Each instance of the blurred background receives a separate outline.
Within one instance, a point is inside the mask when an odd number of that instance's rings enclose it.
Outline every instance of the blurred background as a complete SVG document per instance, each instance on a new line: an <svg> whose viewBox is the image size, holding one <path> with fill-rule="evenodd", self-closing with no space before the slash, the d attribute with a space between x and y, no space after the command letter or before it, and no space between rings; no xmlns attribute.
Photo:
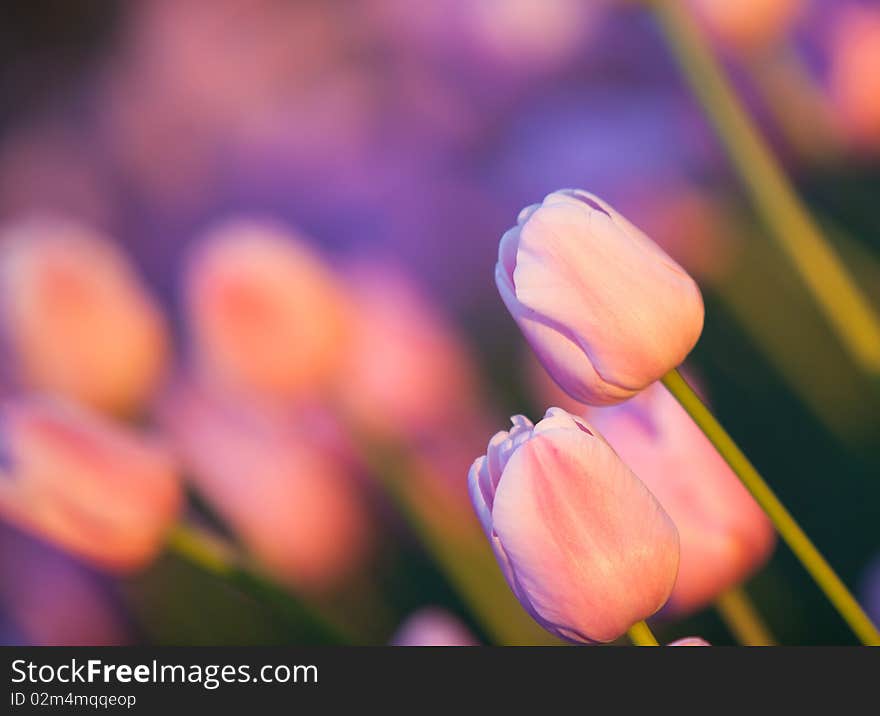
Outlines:
<svg viewBox="0 0 880 716"><path fill-rule="evenodd" d="M522 208L560 187L581 187L601 195L647 233L699 280L707 308L705 331L687 366L720 418L872 615L880 620L880 384L853 366L780 249L764 233L699 105L689 92L650 14L636 3L590 0L92 0L86 3L36 0L3 3L0 17L0 248L50 233L101 238L132 266L129 280L161 316L166 336L149 389L121 406L93 403L111 419L162 435L186 479L186 518L240 546L289 592L360 643L388 643L408 616L427 606L454 614L478 642L499 642L498 633L460 589L480 571L457 575L448 546L467 541L476 525L464 492L467 468L512 413L538 418L558 397L540 372L497 295L492 278L498 240ZM836 0L725 3L693 0L691 6L765 137L868 297L880 308L880 3ZM167 551L134 570L107 570L6 519L0 523L0 633L5 644L279 644L318 640L253 595ZM783 544L747 586L780 643L852 643L852 636ZM273 339L294 352L312 339L312 368L284 383L226 380ZM303 335L266 337L263 301L230 266L263 287L272 301L303 300L320 313ZM11 400L38 388L93 402L40 377L7 335L0 363L0 391ZM674 622L656 621L660 638L698 634L720 645L733 640L713 610L707 609ZM60 356L91 340L86 326L77 323L62 341L45 332L46 350ZM361 449L364 435L393 448L391 458ZM438 516L427 538L407 511ZM287 242L306 254L300 262L278 247ZM17 290L7 271L4 296Z"/></svg>

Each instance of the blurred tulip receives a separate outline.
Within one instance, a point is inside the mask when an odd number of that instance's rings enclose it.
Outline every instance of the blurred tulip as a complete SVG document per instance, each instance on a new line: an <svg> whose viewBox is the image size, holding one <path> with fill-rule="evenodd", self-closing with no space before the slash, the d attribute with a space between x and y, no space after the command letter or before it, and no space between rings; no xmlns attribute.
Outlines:
<svg viewBox="0 0 880 716"><path fill-rule="evenodd" d="M830 52L831 57L830 80L831 92L843 131L855 145L880 148L880 8L852 6L841 11L833 27Z"/></svg>
<svg viewBox="0 0 880 716"><path fill-rule="evenodd" d="M631 181L624 204L627 215L634 217L641 226L645 226L656 243L689 273L701 280L721 280L731 265L738 239L720 203L711 193L670 177L662 180L660 187L652 180L649 185L636 186Z"/></svg>
<svg viewBox="0 0 880 716"><path fill-rule="evenodd" d="M686 637L667 644L671 647L707 647L712 645L705 640L699 637Z"/></svg>
<svg viewBox="0 0 880 716"><path fill-rule="evenodd" d="M0 414L7 461L0 470L0 514L14 524L108 569L131 569L143 566L161 550L164 536L176 516L182 499L174 461L162 446L148 438L78 406L41 398L23 398L3 404Z"/></svg>
<svg viewBox="0 0 880 716"><path fill-rule="evenodd" d="M46 544L34 540L21 533L0 527L0 604L20 631L23 643L38 646L97 646L125 644L132 637L111 587L101 576L90 571L67 555Z"/></svg>
<svg viewBox="0 0 880 716"><path fill-rule="evenodd" d="M678 577L667 607L673 613L690 612L705 605L747 578L767 561L775 543L775 533L768 518L697 426L666 388L658 382L631 400L614 407L589 410L588 417L622 459L652 492L676 525L680 536L681 556Z"/></svg>
<svg viewBox="0 0 880 716"><path fill-rule="evenodd" d="M675 581L679 557L678 536L674 524L648 490L620 460L603 438L586 423L558 408L551 408L536 426L522 416L513 417L513 430L498 432L490 441L486 455L475 460L468 477L472 501L509 585L529 613L548 631L578 643L613 641L634 624L654 614L666 602Z"/></svg>
<svg viewBox="0 0 880 716"><path fill-rule="evenodd" d="M597 0L587 3L576 0L453 0L442 3L413 3L406 0L370 0L367 4L368 16L379 23L389 36L389 40L433 61L439 73L455 72L459 83L474 83L474 75L482 79L491 72L496 82L484 82L484 89L498 92L499 88L518 79L527 78L564 66L587 42L597 26L603 9Z"/></svg>
<svg viewBox="0 0 880 716"><path fill-rule="evenodd" d="M347 309L340 287L319 256L293 234L271 224L243 220L225 224L209 234L193 254L186 276L186 312L193 345L195 363L201 378L227 391L270 401L285 401L321 393L338 374L346 351Z"/></svg>
<svg viewBox="0 0 880 716"><path fill-rule="evenodd" d="M216 176L218 153L227 161L229 145L240 135L255 132L265 121L273 121L279 106L290 102L300 89L318 83L328 65L345 50L343 25L326 3L267 0L155 0L133 3L123 15L111 56L101 77L98 100L99 122L105 149L137 189L164 206L193 206L205 198Z"/></svg>
<svg viewBox="0 0 880 716"><path fill-rule="evenodd" d="M5 227L0 238L0 289L2 293L2 318L7 338L15 355L23 381L36 388L70 397L99 409L128 414L139 408L162 375L168 350L165 324L160 310L120 251L103 237L76 223L49 219L34 219Z"/></svg>
<svg viewBox="0 0 880 716"><path fill-rule="evenodd" d="M448 424L474 407L477 385L470 356L464 343L442 315L438 307L431 305L402 274L379 265L362 265L350 270L347 279L354 305L352 338L344 369L340 372L339 398L350 414L365 429L382 436L409 437L426 434L440 426Z"/></svg>
<svg viewBox="0 0 880 716"><path fill-rule="evenodd" d="M541 205L533 205L520 212L517 225L501 238L495 281L506 305L548 372L569 395L581 402L599 405L610 404L629 398L681 363L698 339L703 325L703 302L698 288L690 276L639 230L600 199L580 190L564 190L548 195Z"/></svg>
<svg viewBox="0 0 880 716"><path fill-rule="evenodd" d="M437 608L423 608L408 617L402 624L392 638L391 645L408 647L417 646L478 646L477 641L462 623L455 617L444 610Z"/></svg>
<svg viewBox="0 0 880 716"><path fill-rule="evenodd" d="M764 46L777 41L785 35L797 20L804 6L804 0L689 0L696 14L719 39L735 48L748 49Z"/></svg>
<svg viewBox="0 0 880 716"><path fill-rule="evenodd" d="M324 442L287 426L279 417L240 405L232 405L182 386L169 396L162 408L163 420L182 455L187 473L197 491L235 531L252 554L281 581L297 589L316 592L337 586L362 564L371 542L366 506L348 472L348 465Z"/></svg>
<svg viewBox="0 0 880 716"><path fill-rule="evenodd" d="M7 132L0 146L0 216L26 215L49 212L86 219L93 224L103 225L108 222L111 214L110 195L99 165L82 136L74 130L62 119L31 121L17 131Z"/></svg>

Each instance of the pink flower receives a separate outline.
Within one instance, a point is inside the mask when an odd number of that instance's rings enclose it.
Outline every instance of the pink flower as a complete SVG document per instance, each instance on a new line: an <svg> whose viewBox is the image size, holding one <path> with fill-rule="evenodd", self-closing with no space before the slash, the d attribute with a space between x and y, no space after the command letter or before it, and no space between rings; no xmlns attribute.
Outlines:
<svg viewBox="0 0 880 716"><path fill-rule="evenodd" d="M477 641L467 629L456 617L442 609L429 607L421 609L408 617L399 628L393 637L391 642L392 646L478 646Z"/></svg>
<svg viewBox="0 0 880 716"><path fill-rule="evenodd" d="M163 447L147 437L78 406L40 398L22 398L2 405L3 437L10 460L0 475L0 514L11 522L101 566L116 569L131 569L143 566L161 550L165 534L177 516L182 497L174 461Z"/></svg>
<svg viewBox="0 0 880 716"><path fill-rule="evenodd" d="M707 647L712 645L705 640L699 637L686 637L667 644L671 647Z"/></svg>
<svg viewBox="0 0 880 716"><path fill-rule="evenodd" d="M650 492L621 461L597 431L559 408L551 408L536 426L522 416L512 418L514 429L497 433L490 441L486 455L477 459L468 474L471 499L509 585L529 613L547 630L569 640L581 642L606 642L614 640L635 623L655 613L666 602L675 581L679 556L678 536L674 525Z"/></svg>
<svg viewBox="0 0 880 716"><path fill-rule="evenodd" d="M853 144L876 149L880 148L880 7L849 7L839 14L831 35L831 58L830 79L831 93L843 132L852 140Z"/></svg>
<svg viewBox="0 0 880 716"><path fill-rule="evenodd" d="M169 396L163 408L163 420L180 453L194 487L240 537L247 549L278 579L294 588L315 592L335 587L361 566L369 549L372 535L366 506L354 483L343 455L334 451L333 446L316 436L296 430L277 414L270 414L242 404L233 405L184 387Z"/></svg>
<svg viewBox="0 0 880 716"><path fill-rule="evenodd" d="M35 219L6 227L0 241L5 242L0 257L0 282L2 286L2 320L23 381L37 389L58 393L104 410L129 414L139 408L160 379L168 352L166 325L159 309L126 259L112 243L84 226L59 220Z"/></svg>
<svg viewBox="0 0 880 716"><path fill-rule="evenodd" d="M548 195L541 204L528 207L520 213L518 224L501 238L495 281L506 305L550 375L575 400L596 405L611 404L632 396L681 363L698 339L703 325L703 302L698 288L689 275L639 230L597 197L579 190L564 190Z"/></svg>
<svg viewBox="0 0 880 716"><path fill-rule="evenodd" d="M678 577L667 608L679 613L694 610L712 601L727 589L745 580L767 560L775 543L775 534L768 518L686 412L661 384L656 384L626 403L609 408L590 410L589 419L602 433L620 457L648 487L675 523L680 535L681 557Z"/></svg>
<svg viewBox="0 0 880 716"><path fill-rule="evenodd" d="M347 333L347 308L341 289L323 260L300 240L277 226L251 221L228 223L208 235L193 256L186 277L186 311L196 366L202 379L224 390L253 398L283 401L321 393L338 372L344 352Z"/></svg>
<svg viewBox="0 0 880 716"><path fill-rule="evenodd" d="M337 395L352 418L366 429L381 435L403 438L429 433L440 426L452 424L458 416L474 407L477 383L471 358L464 343L438 308L430 303L403 274L376 264L359 264L347 273L347 283L354 307L352 338Z"/></svg>
<svg viewBox="0 0 880 716"><path fill-rule="evenodd" d="M781 39L795 23L804 7L804 0L689 0L693 10L712 32L725 43L743 49L765 46Z"/></svg>

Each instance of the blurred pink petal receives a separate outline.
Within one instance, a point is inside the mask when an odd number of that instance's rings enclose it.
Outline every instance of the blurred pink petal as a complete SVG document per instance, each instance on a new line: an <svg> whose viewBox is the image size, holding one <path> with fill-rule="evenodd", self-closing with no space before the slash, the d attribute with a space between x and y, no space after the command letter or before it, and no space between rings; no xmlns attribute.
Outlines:
<svg viewBox="0 0 880 716"><path fill-rule="evenodd" d="M536 426L520 415L513 418L514 429L497 433L490 441L487 454L475 462L468 477L472 501L511 589L538 623L558 636L577 642L607 642L616 639L635 623L654 614L666 602L675 581L679 556L678 536L674 525L653 496L590 425L558 408L551 408Z"/></svg>
<svg viewBox="0 0 880 716"><path fill-rule="evenodd" d="M797 21L806 4L803 0L689 0L689 4L697 15L716 36L724 42L734 47L746 49L759 47L780 41Z"/></svg>
<svg viewBox="0 0 880 716"><path fill-rule="evenodd" d="M421 435L450 424L473 408L477 401L477 383L471 357L466 346L437 306L431 304L401 272L376 264L361 263L347 273L347 283L354 307L352 339L338 392L339 398L352 418L365 429L382 436L404 438Z"/></svg>
<svg viewBox="0 0 880 716"><path fill-rule="evenodd" d="M205 237L191 258L185 279L186 311L195 365L201 379L230 393L272 401L286 401L322 393L339 376L346 349L348 308L340 286L320 256L293 234L275 225L242 219L222 225Z"/></svg>
<svg viewBox="0 0 880 716"><path fill-rule="evenodd" d="M108 222L112 209L109 200L110 193L99 171L95 157L91 155L83 137L60 121L55 119L46 121L29 121L27 126L8 134L0 146L0 214L5 216L28 215L47 212L56 212L102 224Z"/></svg>
<svg viewBox="0 0 880 716"><path fill-rule="evenodd" d="M769 520L726 463L681 406L659 382L631 400L618 406L590 410L588 416L621 458L651 491L675 523L680 536L681 556L678 577L667 607L673 613L690 612L707 604L729 588L746 579L767 561L775 543L775 533Z"/></svg>
<svg viewBox="0 0 880 716"><path fill-rule="evenodd" d="M372 536L366 505L349 473L350 466L323 441L292 427L276 416L240 405L233 405L182 386L168 397L162 409L164 422L174 439L195 488L240 537L247 548L275 577L300 590L320 591L337 586L361 566L369 550Z"/></svg>
<svg viewBox="0 0 880 716"><path fill-rule="evenodd" d="M124 256L111 242L88 228L72 222L42 218L5 226L0 237L0 296L4 328L24 382L33 387L67 396L108 412L129 413L137 411L162 376L168 351L166 326L160 310Z"/></svg>
<svg viewBox="0 0 880 716"><path fill-rule="evenodd" d="M400 626L391 641L391 645L408 647L417 646L478 646L477 641L467 629L456 617L442 609L428 607L420 610L409 616Z"/></svg>
<svg viewBox="0 0 880 716"><path fill-rule="evenodd" d="M667 644L671 647L704 647L711 646L711 644L705 640L699 637L686 637Z"/></svg>
<svg viewBox="0 0 880 716"><path fill-rule="evenodd" d="M517 225L501 238L495 281L506 305L548 372L570 396L581 402L599 405L620 402L647 386L681 363L698 339L703 325L703 302L698 288L690 276L639 230L596 196L577 190L564 190L548 195L541 205L533 205L521 211Z"/></svg>
<svg viewBox="0 0 880 716"><path fill-rule="evenodd" d="M275 0L154 0L130 4L101 83L99 98L101 130L113 160L119 164L142 192L165 205L178 205L202 199L216 177L216 169L239 134L249 134L270 118L274 120L279 106L293 103L302 89L315 83L330 62L345 52L344 33L338 18L325 3L306 3Z"/></svg>
<svg viewBox="0 0 880 716"><path fill-rule="evenodd" d="M384 43L433 64L435 73L453 74L459 84L473 83L475 91L481 79L488 85L490 76L492 91L560 69L573 60L588 44L598 26L605 3L596 0L586 3L575 0L452 0L442 3L418 3L405 0L371 0L367 5L367 17L385 34Z"/></svg>
<svg viewBox="0 0 880 716"><path fill-rule="evenodd" d="M832 26L830 56L830 91L843 133L850 138L854 145L880 149L880 8L852 6L844 8Z"/></svg>
<svg viewBox="0 0 880 716"><path fill-rule="evenodd" d="M4 403L1 415L4 444L10 463L0 472L0 514L9 521L105 568L132 569L144 566L161 550L165 533L175 519L182 499L174 461L164 448L150 438L75 405L42 398L22 398Z"/></svg>

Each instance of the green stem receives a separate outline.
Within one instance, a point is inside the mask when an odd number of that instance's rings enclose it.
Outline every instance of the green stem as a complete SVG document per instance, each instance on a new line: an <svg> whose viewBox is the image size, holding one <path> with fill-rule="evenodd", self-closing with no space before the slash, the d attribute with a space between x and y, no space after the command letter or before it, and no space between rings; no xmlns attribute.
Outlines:
<svg viewBox="0 0 880 716"><path fill-rule="evenodd" d="M168 549L191 564L233 585L262 604L270 607L277 618L304 642L339 645L352 643L332 624L303 601L297 599L251 569L244 566L235 551L212 535L191 525L180 523L172 529L167 541Z"/></svg>
<svg viewBox="0 0 880 716"><path fill-rule="evenodd" d="M659 643L650 628L644 620L635 624L629 629L627 633L633 645L638 646L659 646Z"/></svg>
<svg viewBox="0 0 880 716"><path fill-rule="evenodd" d="M841 580L807 536L738 446L675 368L662 379L663 383L696 423L769 517L780 535L853 631L865 645L880 645L880 633Z"/></svg>
<svg viewBox="0 0 880 716"><path fill-rule="evenodd" d="M689 15L685 4L677 0L646 0L652 9L682 72L702 104L758 213L769 231L793 265L841 342L856 363L870 375L880 374L880 320L864 294L852 279L843 263L795 192L769 148L740 103L723 70L696 24Z"/></svg>
<svg viewBox="0 0 880 716"><path fill-rule="evenodd" d="M775 646L775 640L748 595L742 587L734 587L721 595L716 601L715 605L722 619L739 643L746 646Z"/></svg>

